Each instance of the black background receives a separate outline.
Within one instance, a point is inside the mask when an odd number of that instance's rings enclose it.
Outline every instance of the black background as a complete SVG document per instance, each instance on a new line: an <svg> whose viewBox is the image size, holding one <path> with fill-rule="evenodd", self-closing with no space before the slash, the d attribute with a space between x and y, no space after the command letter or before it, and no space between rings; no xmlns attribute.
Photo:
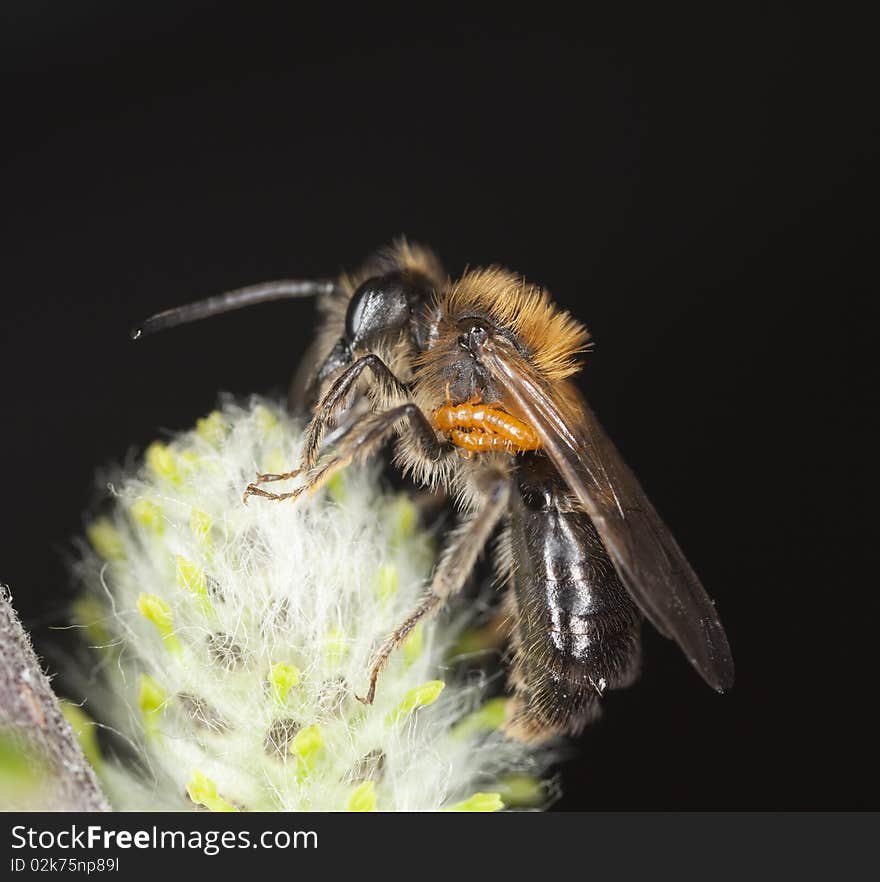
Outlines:
<svg viewBox="0 0 880 882"><path fill-rule="evenodd" d="M3 69L2 204L2 547L0 572L44 653L50 652L70 588L62 556L94 495L93 469L212 409L219 391L281 391L311 335L311 305L273 304L130 345L127 328L150 311L272 276L334 274L401 232L434 245L451 270L499 261L546 285L591 328L598 345L583 374L583 388L716 598L739 666L737 685L722 698L707 689L673 645L649 633L644 676L637 687L607 699L605 720L585 734L563 772L564 808L876 808L878 804L874 730L877 592L866 498L868 365L874 344L866 305L877 289L870 253L877 227L865 176L877 150L870 46L860 46L861 22L807 23L797 17L634 19L611 27L594 20L527 20L450 7L383 15L334 6L324 19L291 5L44 3L5 2L0 52Z"/></svg>

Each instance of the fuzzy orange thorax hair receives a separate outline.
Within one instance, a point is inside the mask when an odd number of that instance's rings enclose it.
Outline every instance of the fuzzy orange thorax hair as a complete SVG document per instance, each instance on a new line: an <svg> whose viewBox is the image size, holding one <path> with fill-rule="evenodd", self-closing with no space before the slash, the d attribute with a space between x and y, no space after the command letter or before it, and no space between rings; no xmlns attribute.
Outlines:
<svg viewBox="0 0 880 882"><path fill-rule="evenodd" d="M443 317L451 320L473 309L485 314L495 323L513 333L527 349L533 364L548 380L557 381L569 377L580 369L579 355L587 350L590 338L587 329L567 312L554 305L547 291L539 286L529 284L520 276L500 267L491 267L466 272L458 281L449 286L438 301Z"/></svg>

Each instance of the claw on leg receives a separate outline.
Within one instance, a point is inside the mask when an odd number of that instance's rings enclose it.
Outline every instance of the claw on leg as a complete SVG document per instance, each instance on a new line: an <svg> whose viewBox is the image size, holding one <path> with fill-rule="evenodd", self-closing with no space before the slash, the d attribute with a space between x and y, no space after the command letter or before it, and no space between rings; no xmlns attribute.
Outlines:
<svg viewBox="0 0 880 882"><path fill-rule="evenodd" d="M258 473L255 481L248 485L243 495L243 502L247 505L249 496L258 496L276 501L288 499L295 499L302 491L303 487L287 493L273 493L260 489L260 484L287 480L297 478L303 471L302 467L287 472L279 473Z"/></svg>
<svg viewBox="0 0 880 882"><path fill-rule="evenodd" d="M273 493L262 489L255 483L251 483L247 487L243 495L243 501L246 505L250 496L257 496L274 501L280 501L288 499L296 499L302 492L304 488L300 487L290 492L284 493Z"/></svg>

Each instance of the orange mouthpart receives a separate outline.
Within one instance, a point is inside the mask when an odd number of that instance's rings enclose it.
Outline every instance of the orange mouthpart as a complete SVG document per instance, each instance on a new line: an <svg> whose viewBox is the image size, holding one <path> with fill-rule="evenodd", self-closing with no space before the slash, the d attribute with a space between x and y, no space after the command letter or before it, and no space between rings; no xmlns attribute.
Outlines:
<svg viewBox="0 0 880 882"><path fill-rule="evenodd" d="M479 403L465 403L456 405L448 404L437 409L432 416L432 422L435 428L444 433L453 444L473 452L502 451L513 453L537 450L541 448L540 440L532 427L503 410L498 406Z"/></svg>

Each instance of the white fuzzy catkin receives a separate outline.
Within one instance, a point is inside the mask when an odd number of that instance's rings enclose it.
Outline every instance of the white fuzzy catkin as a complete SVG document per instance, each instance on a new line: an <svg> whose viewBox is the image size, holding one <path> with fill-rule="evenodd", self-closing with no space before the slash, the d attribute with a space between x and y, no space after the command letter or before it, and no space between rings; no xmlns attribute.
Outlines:
<svg viewBox="0 0 880 882"><path fill-rule="evenodd" d="M547 793L538 779L547 757L499 733L505 710L504 698L487 698L487 685L448 664L449 654L467 620L464 614L422 624L393 656L380 678L375 703L367 708L353 697L366 691L369 661L377 643L417 603L435 560L435 538L422 531L410 495L383 490L375 467L350 467L318 494L290 503L253 498L244 506L241 491L257 472L281 472L299 460L301 429L273 403L255 399L244 407L230 402L169 443L151 445L136 473L122 475L115 483L112 514L93 523L77 571L86 591L74 610L100 660L87 688L85 710L134 749L103 757L97 765L109 797L116 809L307 810L495 810L505 805L542 803Z"/></svg>

